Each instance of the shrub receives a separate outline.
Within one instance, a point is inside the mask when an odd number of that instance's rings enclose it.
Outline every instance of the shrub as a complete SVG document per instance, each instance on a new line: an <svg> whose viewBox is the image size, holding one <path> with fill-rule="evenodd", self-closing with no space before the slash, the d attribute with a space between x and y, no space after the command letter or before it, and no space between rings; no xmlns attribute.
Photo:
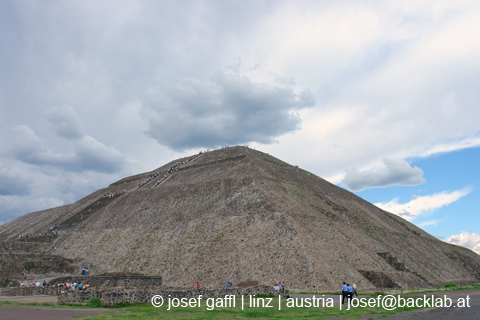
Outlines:
<svg viewBox="0 0 480 320"><path fill-rule="evenodd" d="M92 296L89 301L88 304L89 305L93 307L102 307L102 305L101 300L97 297Z"/></svg>

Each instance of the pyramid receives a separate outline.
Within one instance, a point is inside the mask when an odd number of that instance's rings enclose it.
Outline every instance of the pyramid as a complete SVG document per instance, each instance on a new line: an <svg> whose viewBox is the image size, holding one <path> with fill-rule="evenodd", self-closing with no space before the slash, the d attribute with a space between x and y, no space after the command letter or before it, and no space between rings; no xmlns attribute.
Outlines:
<svg viewBox="0 0 480 320"><path fill-rule="evenodd" d="M290 288L328 290L338 290L342 281L357 282L359 289L425 287L449 283L476 281L480 278L480 256L468 249L443 242L396 215L386 212L359 197L304 170L262 152L239 146L204 153L175 160L152 171L122 179L72 204L28 214L0 226L0 241L15 241L19 234L44 234L52 225L57 227L59 235L45 247L43 254L55 255L81 266L89 266L92 274L101 274L105 272L131 272L162 276L165 285L174 286L190 285L197 281L206 287L223 287L227 282L238 283L249 282L270 285L283 281ZM106 194L117 194L113 198Z"/></svg>

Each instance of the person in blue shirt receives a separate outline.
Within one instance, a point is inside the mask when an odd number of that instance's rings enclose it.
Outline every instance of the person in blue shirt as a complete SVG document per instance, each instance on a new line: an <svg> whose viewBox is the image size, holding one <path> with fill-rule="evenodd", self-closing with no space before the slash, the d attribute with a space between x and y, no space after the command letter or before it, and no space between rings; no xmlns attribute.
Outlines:
<svg viewBox="0 0 480 320"><path fill-rule="evenodd" d="M79 291L83 290L82 289L82 284L83 283L79 282L78 287Z"/></svg>
<svg viewBox="0 0 480 320"><path fill-rule="evenodd" d="M345 282L343 282L342 289L342 304L344 304L345 298L346 300L348 294L348 290L347 286Z"/></svg>
<svg viewBox="0 0 480 320"><path fill-rule="evenodd" d="M354 290L352 286L349 285L351 284L347 284L348 299L350 300L350 304L353 298L353 296Z"/></svg>

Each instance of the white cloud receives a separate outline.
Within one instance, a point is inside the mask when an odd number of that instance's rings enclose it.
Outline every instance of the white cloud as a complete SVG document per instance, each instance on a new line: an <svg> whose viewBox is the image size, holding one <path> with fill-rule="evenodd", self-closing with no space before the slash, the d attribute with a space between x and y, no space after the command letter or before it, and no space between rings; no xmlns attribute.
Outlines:
<svg viewBox="0 0 480 320"><path fill-rule="evenodd" d="M469 233L464 231L457 235L454 235L450 236L444 241L446 242L468 248L472 250L478 254L480 254L480 235L477 233Z"/></svg>
<svg viewBox="0 0 480 320"><path fill-rule="evenodd" d="M480 147L480 137L469 137L457 141L449 142L442 142L424 151L421 155L421 157L427 157L435 154L451 152L469 148Z"/></svg>
<svg viewBox="0 0 480 320"><path fill-rule="evenodd" d="M444 192L433 194L434 195L419 196L407 203L402 204L398 203L398 199L393 199L392 201L384 203L375 203L376 206L386 211L396 214L409 221L425 213L448 205L456 201L470 193L472 189L466 188L450 192Z"/></svg>
<svg viewBox="0 0 480 320"><path fill-rule="evenodd" d="M439 224L437 223L444 221L442 220L426 220L428 221L424 221L417 224L419 227L432 226L432 225L435 226Z"/></svg>
<svg viewBox="0 0 480 320"><path fill-rule="evenodd" d="M362 171L358 171L355 167L347 171L341 183L349 189L355 191L360 191L365 189L383 187L397 185L412 186L424 183L423 172L419 167L411 167L404 159L389 159L383 159L384 167Z"/></svg>

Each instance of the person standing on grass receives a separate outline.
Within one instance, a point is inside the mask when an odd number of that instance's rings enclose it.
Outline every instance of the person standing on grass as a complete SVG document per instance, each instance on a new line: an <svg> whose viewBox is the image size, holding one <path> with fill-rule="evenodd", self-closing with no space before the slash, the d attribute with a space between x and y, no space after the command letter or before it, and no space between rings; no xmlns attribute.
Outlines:
<svg viewBox="0 0 480 320"><path fill-rule="evenodd" d="M348 290L347 286L345 282L343 282L342 289L342 304L344 304L345 298L346 300L348 294Z"/></svg>
<svg viewBox="0 0 480 320"><path fill-rule="evenodd" d="M354 291L353 287L348 284L347 283L348 299L350 300L350 304L353 298L353 295Z"/></svg>
<svg viewBox="0 0 480 320"><path fill-rule="evenodd" d="M358 297L357 290L357 285L355 281L353 285L354 286L352 286L354 290L354 294Z"/></svg>

